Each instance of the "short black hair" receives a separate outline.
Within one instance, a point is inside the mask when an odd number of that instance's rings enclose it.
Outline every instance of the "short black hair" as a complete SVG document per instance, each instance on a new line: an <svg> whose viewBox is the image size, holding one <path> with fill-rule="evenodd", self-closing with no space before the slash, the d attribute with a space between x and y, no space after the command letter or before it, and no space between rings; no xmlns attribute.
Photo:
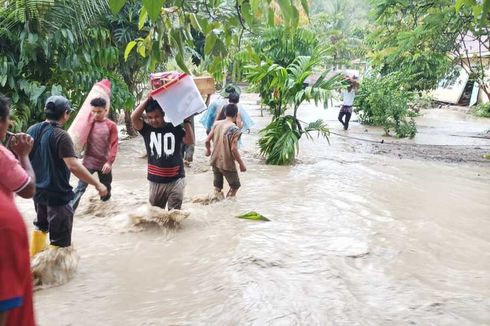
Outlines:
<svg viewBox="0 0 490 326"><path fill-rule="evenodd" d="M8 116L9 118L10 112L10 102L8 98L7 97L0 93L0 119L1 121L5 121Z"/></svg>
<svg viewBox="0 0 490 326"><path fill-rule="evenodd" d="M237 115L238 111L238 106L235 104L231 103L227 105L226 105L224 109L226 117L234 117Z"/></svg>
<svg viewBox="0 0 490 326"><path fill-rule="evenodd" d="M67 111L60 111L55 109L55 104L54 102L50 102L46 104L46 108L45 113L46 117L48 120L57 121L61 119Z"/></svg>
<svg viewBox="0 0 490 326"><path fill-rule="evenodd" d="M90 105L94 107L103 107L105 108L107 104L106 100L100 97L98 97L91 100Z"/></svg>
<svg viewBox="0 0 490 326"><path fill-rule="evenodd" d="M229 102L229 103L233 103L235 104L239 103L240 96L237 92L234 92L230 93L228 98Z"/></svg>
<svg viewBox="0 0 490 326"><path fill-rule="evenodd" d="M158 110L160 110L164 115L163 109L162 109L157 101L153 99L151 99L147 104L146 109L145 107L145 112L148 113Z"/></svg>

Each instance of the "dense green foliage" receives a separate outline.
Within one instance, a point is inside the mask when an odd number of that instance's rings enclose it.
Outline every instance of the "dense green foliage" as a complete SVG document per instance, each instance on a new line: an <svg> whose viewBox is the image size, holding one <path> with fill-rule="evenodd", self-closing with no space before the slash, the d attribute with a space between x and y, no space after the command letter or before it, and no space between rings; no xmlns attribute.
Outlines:
<svg viewBox="0 0 490 326"><path fill-rule="evenodd" d="M356 68L362 70L368 50L365 42L365 38L369 29L368 20L368 9L367 4L363 1L337 0L330 1L320 1L316 2L311 10L315 10L315 14L312 14L310 28L315 34L327 51L328 55L325 62L325 66L335 69L342 69L343 67Z"/></svg>
<svg viewBox="0 0 490 326"><path fill-rule="evenodd" d="M409 107L415 108L420 104L426 107L431 102L421 100L422 91L433 89L443 77L451 73L455 64L460 66L468 72L472 80L476 80L488 96L490 88L485 72L489 67L489 61L476 59L490 48L489 30L487 25L490 1L476 2L472 0L425 0L411 1L371 0L374 16L373 31L367 39L371 50L370 56L376 77L365 78L356 100L361 121L365 123L384 126L386 132L394 131L398 137L414 137L416 130L414 122L409 116L410 112ZM413 102L413 92L420 93ZM471 44L478 44L477 49L471 48Z"/></svg>
<svg viewBox="0 0 490 326"><path fill-rule="evenodd" d="M454 64L460 65L482 86L482 90L489 96L490 86L486 80L484 71L490 67L488 61L471 59L480 57L483 53L490 50L490 44L488 20L490 1L486 0L478 3L472 0L459 0L455 2L451 0L426 0L410 1L372 0L373 12L375 19L373 32L369 38L369 44L372 49L371 58L374 67L383 75L399 71L407 80L410 90L419 91L433 89L444 75L448 73Z"/></svg>
<svg viewBox="0 0 490 326"><path fill-rule="evenodd" d="M51 95L63 94L68 97L76 108L80 106L94 83L104 78L109 78L113 85L113 96L112 107L118 109L131 109L134 105L134 97L130 89L133 71L141 68L142 64L137 62L135 69L131 70L129 65L122 60L122 52L126 39L118 21L125 19L123 14L117 18L110 15L109 9L104 1L54 1L39 0L35 1L7 1L6 5L0 9L0 91L12 99L14 130L24 129L29 125L43 119L43 110L45 99ZM93 23L97 17L98 24ZM124 29L131 28L125 24Z"/></svg>
<svg viewBox="0 0 490 326"><path fill-rule="evenodd" d="M411 90L424 90L434 88L443 75L447 72L451 64L448 54L455 44L457 35L451 30L446 32L446 27L452 24L455 16L454 8L450 6L451 0L436 0L404 1L374 0L373 5L376 19L374 32L369 36L370 45L373 49L372 58L373 65L383 74L388 74L394 72L402 72L409 83Z"/></svg>
<svg viewBox="0 0 490 326"><path fill-rule="evenodd" d="M220 80L234 62L234 56L240 48L244 35L256 35L256 30L279 23L291 27L297 26L301 18L301 12L308 12L308 1L302 1L295 5L286 1L202 1L86 0L5 0L0 7L0 91L12 99L15 129L20 130L43 118L43 105L46 98L53 94L63 94L71 100L75 107L79 107L93 84L103 78L109 78L113 84L113 108L131 110L136 100L142 96L142 86L147 84L148 72L163 69L169 62L174 61L181 70L188 71L189 57L202 70L207 70Z"/></svg>
<svg viewBox="0 0 490 326"><path fill-rule="evenodd" d="M393 130L398 138L408 137L413 138L416 132L416 129L408 103L412 96L410 92L406 90L401 82L404 78L395 72L381 77L369 77L365 78L355 100L356 110L362 123L382 126L388 135Z"/></svg>
<svg viewBox="0 0 490 326"><path fill-rule="evenodd" d="M137 53L143 57L148 57L150 61L150 69L154 69L158 62L165 62L172 56L183 71L190 72L185 62L185 57L191 55L195 56L197 61L204 64L206 70L213 74L216 79L222 79L223 75L234 61L233 56L241 46L245 34L256 35L265 26L274 26L277 22L284 26L295 27L299 24L300 16L300 9L307 13L309 9L308 2L304 0L297 3L287 1L274 1L268 0L258 1L238 0L234 1L224 0L203 1L199 0L173 0L165 1L161 0L149 1L141 0L142 6L139 15L139 24L148 24L149 28L145 37L141 37L129 42L125 52L127 58L135 48ZM109 4L114 13L118 13L129 0L110 0Z"/></svg>

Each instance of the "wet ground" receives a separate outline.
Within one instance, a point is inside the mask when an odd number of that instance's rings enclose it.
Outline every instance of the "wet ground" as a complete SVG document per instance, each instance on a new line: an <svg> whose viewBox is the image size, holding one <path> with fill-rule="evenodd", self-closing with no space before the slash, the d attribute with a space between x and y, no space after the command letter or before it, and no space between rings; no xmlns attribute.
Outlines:
<svg viewBox="0 0 490 326"><path fill-rule="evenodd" d="M203 153L204 130L198 126L195 161L187 173L186 201L183 208L191 213L180 229L163 231L158 228L142 231L130 226L125 215L146 201L148 190L141 138L124 141L114 169L113 199L106 203L97 202L93 189L87 192L76 215L73 236L75 245L81 257L78 275L70 282L62 286L35 292L37 320L41 326L66 325L490 325L490 165L477 154L464 154L479 148L488 154L489 139L472 137L486 135L490 120L470 118L459 112L436 110L425 111L419 119L419 133L414 140L399 140L383 137L381 130L352 123L351 130L344 132L336 120L337 109L324 110L305 106L301 114L302 119L308 121L321 117L329 121L333 132L344 136L331 135L331 146L324 139L313 142L302 140L297 165L289 167L265 166L256 153L257 128L243 137L242 151L249 171L241 175L243 185L236 200L207 205L191 203L191 198L211 193L212 176ZM268 121L254 105L256 97L245 97L251 115L260 127ZM254 210L268 217L271 222L258 222L236 219L236 215ZM19 205L29 225L34 213L30 201L19 200ZM426 156L426 151L414 151L421 146L441 149L440 159ZM384 139L397 145L376 144L343 136L379 141Z"/></svg>

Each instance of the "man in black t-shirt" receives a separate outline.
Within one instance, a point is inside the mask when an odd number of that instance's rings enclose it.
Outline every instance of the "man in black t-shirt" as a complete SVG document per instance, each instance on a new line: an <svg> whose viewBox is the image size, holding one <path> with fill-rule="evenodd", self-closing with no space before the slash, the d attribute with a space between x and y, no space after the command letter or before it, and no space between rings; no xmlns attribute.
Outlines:
<svg viewBox="0 0 490 326"><path fill-rule="evenodd" d="M53 248L70 246L73 221L73 209L70 204L74 194L69 183L71 172L81 180L96 187L101 197L107 194L107 188L93 177L77 158L73 147L73 143L67 132L62 129L63 124L67 122L72 110L69 102L64 96L52 96L47 99L45 109L46 121L38 123L30 127L27 132L34 140L33 148L30 154L30 160L36 176L36 191L34 202L36 211L35 228L32 235L31 244L31 256L45 249L47 233L49 233L50 243Z"/></svg>
<svg viewBox="0 0 490 326"><path fill-rule="evenodd" d="M148 161L148 171L147 178L150 184L149 195L149 200L151 205L163 208L167 205L169 210L174 209L181 209L183 199L185 184L184 178L185 176L184 165L181 150L182 143L189 145L194 144L194 137L190 122L186 119L184 122L184 129L180 126L174 126L164 121L164 113L157 101L149 97L140 103L131 116L133 126L144 138ZM144 122L142 118L143 111L146 112L148 123Z"/></svg>

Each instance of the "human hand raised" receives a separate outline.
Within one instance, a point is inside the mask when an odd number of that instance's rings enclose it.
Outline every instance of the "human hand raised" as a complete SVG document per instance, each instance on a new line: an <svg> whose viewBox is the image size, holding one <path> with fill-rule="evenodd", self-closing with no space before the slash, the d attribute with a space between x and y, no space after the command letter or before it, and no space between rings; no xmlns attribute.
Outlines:
<svg viewBox="0 0 490 326"><path fill-rule="evenodd" d="M19 157L23 157L28 156L31 151L33 147L34 142L32 137L30 135L23 133L18 133L13 136L9 143L9 148Z"/></svg>

